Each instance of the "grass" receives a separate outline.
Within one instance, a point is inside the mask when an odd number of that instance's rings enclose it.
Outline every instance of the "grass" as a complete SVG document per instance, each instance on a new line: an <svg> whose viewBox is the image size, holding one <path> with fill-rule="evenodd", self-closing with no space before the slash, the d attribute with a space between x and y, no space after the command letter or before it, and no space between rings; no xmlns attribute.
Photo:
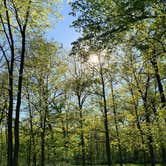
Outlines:
<svg viewBox="0 0 166 166"><path fill-rule="evenodd" d="M60 164L56 164L56 166L82 166L80 165L69 164L63 163L58 163ZM143 166L143 164L135 164L129 163L131 164L123 164L123 166ZM93 164L93 166L109 166L107 165L99 165ZM121 166L119 164L115 164L112 166ZM156 164L156 166L161 166L161 164ZM150 164L147 164L147 166L150 166ZM49 166L51 165L46 165ZM87 164L87 166L88 166L88 165Z"/></svg>

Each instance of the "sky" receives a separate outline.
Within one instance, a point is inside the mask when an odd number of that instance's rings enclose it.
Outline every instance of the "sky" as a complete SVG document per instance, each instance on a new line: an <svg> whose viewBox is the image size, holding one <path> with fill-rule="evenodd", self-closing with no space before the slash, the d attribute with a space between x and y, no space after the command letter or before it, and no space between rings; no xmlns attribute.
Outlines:
<svg viewBox="0 0 166 166"><path fill-rule="evenodd" d="M70 26L75 18L69 15L69 13L71 10L70 6L69 5L66 0L63 0L63 4L61 5L60 12L63 17L63 19L60 19L53 29L48 32L48 38L52 40L56 41L61 44L63 44L64 48L70 49L71 47L71 43L77 39L80 35L80 34L75 31L75 29L70 27Z"/></svg>

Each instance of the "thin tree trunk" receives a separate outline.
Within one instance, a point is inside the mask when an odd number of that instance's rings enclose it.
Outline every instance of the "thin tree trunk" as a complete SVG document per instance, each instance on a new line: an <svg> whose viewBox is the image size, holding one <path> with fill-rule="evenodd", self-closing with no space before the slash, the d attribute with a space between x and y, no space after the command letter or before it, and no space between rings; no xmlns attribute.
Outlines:
<svg viewBox="0 0 166 166"><path fill-rule="evenodd" d="M155 157L153 145L153 141L152 132L150 126L149 126L151 122L150 120L150 116L148 111L146 98L144 98L143 103L144 101L144 106L146 121L147 125L146 125L148 129L147 137L149 150L150 156L150 160L151 166L155 166Z"/></svg>
<svg viewBox="0 0 166 166"><path fill-rule="evenodd" d="M27 96L28 101L29 113L29 117L30 131L30 137L29 135L30 139L29 137L28 151L28 157L27 162L28 166L32 165L31 164L31 160L32 146L32 137L34 137L33 134L33 126L32 119L33 121L32 111L30 103L30 96L28 91L28 95L27 93L28 97Z"/></svg>
<svg viewBox="0 0 166 166"><path fill-rule="evenodd" d="M149 134L147 138L148 138L148 144L150 156L150 160L151 166L155 166L155 157L153 145L153 140L151 131L149 128L148 134Z"/></svg>
<svg viewBox="0 0 166 166"><path fill-rule="evenodd" d="M36 166L37 162L36 157L37 159L36 154L36 148L35 137L33 135L32 140L34 148L32 159L33 163L33 166Z"/></svg>
<svg viewBox="0 0 166 166"><path fill-rule="evenodd" d="M152 133L151 129L149 125L151 124L150 118L150 114L149 112L147 103L148 91L150 79L150 77L148 76L145 89L145 94L144 96L142 95L143 104L145 113L146 123L148 124L146 124L148 131L147 137L148 141L148 144L150 156L150 160L151 166L155 166L155 157L153 145L153 140ZM141 93L141 88L140 91Z"/></svg>
<svg viewBox="0 0 166 166"><path fill-rule="evenodd" d="M28 145L28 150L27 161L27 165L30 166L31 164L31 160L32 146L32 135L30 133L30 137Z"/></svg>
<svg viewBox="0 0 166 166"><path fill-rule="evenodd" d="M95 136L94 134L95 140L95 148L96 154L95 158L95 162L96 164L99 159L100 159L99 150L99 145L98 138L97 131L95 131Z"/></svg>
<svg viewBox="0 0 166 166"><path fill-rule="evenodd" d="M85 166L85 147L84 134L82 130L81 132L81 139L82 153L82 166Z"/></svg>
<svg viewBox="0 0 166 166"><path fill-rule="evenodd" d="M119 156L120 162L120 166L123 166L122 149L121 146L121 142L119 132L118 124L117 117L117 113L116 109L115 100L114 89L112 79L111 82L111 88L112 98L113 106L114 118L116 130L116 133L118 141Z"/></svg>
<svg viewBox="0 0 166 166"><path fill-rule="evenodd" d="M41 121L42 125L41 128L42 126L41 140L41 166L44 166L45 164L45 138L46 124L46 113L45 111L44 116L42 119L42 123Z"/></svg>
<svg viewBox="0 0 166 166"><path fill-rule="evenodd" d="M82 166L85 166L85 144L84 137L83 124L83 118L82 111L82 107L81 105L79 112L80 110L80 124L81 134L80 135L81 139L81 143L82 155Z"/></svg>
<svg viewBox="0 0 166 166"><path fill-rule="evenodd" d="M93 138L92 137L92 133L90 131L89 138L89 165L92 166L93 164L93 148L92 144Z"/></svg>
<svg viewBox="0 0 166 166"><path fill-rule="evenodd" d="M162 165L165 166L166 164L166 152L164 144L164 138L163 140L164 135L163 137L163 132L160 126L159 116L157 110L156 109L156 105L154 100L151 101L152 105L153 112L155 116L157 125L159 136L160 145L161 151L162 161Z"/></svg>
<svg viewBox="0 0 166 166"><path fill-rule="evenodd" d="M3 151L2 150L4 142L3 141L3 134L2 127L3 129L3 124L0 124L0 149L1 147L0 156L0 164L3 163Z"/></svg>
<svg viewBox="0 0 166 166"><path fill-rule="evenodd" d="M107 158L108 166L111 166L111 157L110 144L109 133L108 122L108 118L107 114L108 112L107 107L106 96L105 89L105 85L104 81L103 74L102 66L100 66L100 74L101 78L102 90L103 106L104 112L104 119L105 135L106 150Z"/></svg>
<svg viewBox="0 0 166 166"><path fill-rule="evenodd" d="M36 166L37 161L36 158L36 153L34 153L33 156L33 166Z"/></svg>
<svg viewBox="0 0 166 166"><path fill-rule="evenodd" d="M142 129L141 125L139 121L138 110L137 111L137 106L134 96L133 89L130 88L130 93L131 91L132 98L134 102L133 104L134 104L135 115L136 119L136 124L140 134L141 140L142 145L145 145L144 137L144 133ZM143 150L143 156L144 166L146 166L146 153L144 148Z"/></svg>
<svg viewBox="0 0 166 166"><path fill-rule="evenodd" d="M146 98L143 99L144 105L144 106L146 121L147 125L146 125L148 129L147 137L148 143L149 152L150 156L150 160L151 166L155 166L155 157L153 145L153 141L152 132L150 126L149 126L151 122L150 120L150 116L148 111Z"/></svg>
<svg viewBox="0 0 166 166"><path fill-rule="evenodd" d="M85 158L85 143L84 138L83 123L83 112L82 114L83 101L81 101L81 97L79 93L77 93L78 103L79 108L79 112L80 120L79 119L81 134L80 132L81 144L82 158L82 166L85 166L86 165Z"/></svg>
<svg viewBox="0 0 166 166"><path fill-rule="evenodd" d="M67 164L68 162L68 139L67 141L68 137L68 133L66 132L68 132L67 127L66 128L63 120L63 118L61 121L62 125L62 129L64 140L65 156L65 158L64 158L66 162Z"/></svg>
<svg viewBox="0 0 166 166"><path fill-rule="evenodd" d="M133 72L134 76L137 86L138 90L141 96L143 102L143 106L145 114L146 121L146 125L148 132L146 136L147 136L148 145L150 157L150 160L151 166L155 166L155 157L153 145L153 139L151 129L149 125L151 124L150 118L150 114L147 103L148 93L149 85L150 81L150 77L151 76L147 75L147 79L145 87L145 91L143 92L140 86L139 82L137 78L134 69Z"/></svg>
<svg viewBox="0 0 166 166"><path fill-rule="evenodd" d="M44 166L45 164L45 130L44 127L41 135L41 166Z"/></svg>

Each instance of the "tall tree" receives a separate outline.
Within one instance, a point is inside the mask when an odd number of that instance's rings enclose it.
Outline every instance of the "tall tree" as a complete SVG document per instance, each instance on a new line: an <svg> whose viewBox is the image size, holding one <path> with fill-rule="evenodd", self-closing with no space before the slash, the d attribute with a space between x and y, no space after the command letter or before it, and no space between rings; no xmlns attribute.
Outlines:
<svg viewBox="0 0 166 166"><path fill-rule="evenodd" d="M18 166L19 138L19 127L20 111L22 91L22 84L23 78L24 64L26 49L27 38L29 31L34 33L41 30L41 24L45 29L49 25L46 21L50 12L55 15L56 8L51 5L58 1L55 0L49 1L48 0L44 1L36 1L30 0L26 1L10 0L12 1L2 0L0 6L0 25L1 33L4 39L1 39L0 48L4 58L5 58L8 70L9 88L9 99L8 122L8 166L12 166L13 165ZM13 136L12 129L13 105L15 96L13 91L13 87L14 77L15 73L17 75L17 88L15 116L14 129L14 152L13 149ZM15 72L16 66L16 59L19 58L19 64L18 62L19 69L17 74ZM48 6L45 8L44 6Z"/></svg>

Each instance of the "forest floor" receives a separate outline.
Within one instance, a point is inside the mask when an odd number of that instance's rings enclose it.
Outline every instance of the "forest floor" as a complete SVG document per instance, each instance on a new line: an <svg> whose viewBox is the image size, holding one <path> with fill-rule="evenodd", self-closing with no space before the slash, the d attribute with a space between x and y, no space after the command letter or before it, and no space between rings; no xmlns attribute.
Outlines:
<svg viewBox="0 0 166 166"><path fill-rule="evenodd" d="M81 165L67 164L64 163L62 164L55 165L58 166L81 166ZM131 164L123 164L123 166L143 166L143 164L135 164L129 163ZM94 164L91 166L108 166L106 165L100 165ZM115 164L112 166L120 166L120 164ZM163 166L160 164L156 164L156 166ZM147 164L147 166L150 166L150 164ZM87 166L90 166L88 163ZM48 166L49 166L49 165L48 164Z"/></svg>

